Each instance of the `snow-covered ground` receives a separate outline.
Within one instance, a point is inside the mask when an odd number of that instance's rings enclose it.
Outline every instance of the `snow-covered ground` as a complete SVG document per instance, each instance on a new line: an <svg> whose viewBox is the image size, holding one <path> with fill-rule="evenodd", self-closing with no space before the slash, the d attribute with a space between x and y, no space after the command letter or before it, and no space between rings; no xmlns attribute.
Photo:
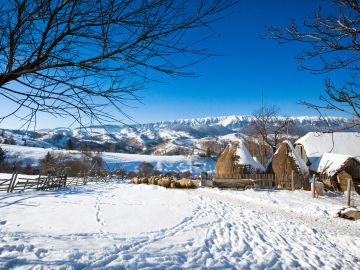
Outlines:
<svg viewBox="0 0 360 270"><path fill-rule="evenodd" d="M198 175L203 171L210 173L214 172L215 162L213 159L204 157L179 155L175 156L160 156L150 155L130 154L103 152L101 156L106 166L110 169L116 169L121 167L127 171L137 171L138 166L143 162L147 162L152 164L156 170L163 172L175 171L180 172L190 171L193 175ZM30 164L34 166L38 165L40 160L43 159L48 152L59 154L64 154L69 155L75 159L79 159L81 156L81 152L74 150L70 151L64 150L58 150L50 148L29 147L24 146L0 144L0 147L5 150L9 159L20 159L26 164Z"/></svg>
<svg viewBox="0 0 360 270"><path fill-rule="evenodd" d="M95 184L82 187L43 192L29 192L0 195L0 269L18 268L23 269L139 269L143 268L170 269L186 268L191 269L213 268L218 269L316 269L359 269L360 261L360 223L334 217L337 210L341 208L345 200L343 196L328 195L318 199L312 199L309 191L267 191L257 190L237 191L202 188L194 190L176 190L147 185L134 185L127 183L115 183ZM353 203L360 207L360 199L358 195L353 195Z"/></svg>

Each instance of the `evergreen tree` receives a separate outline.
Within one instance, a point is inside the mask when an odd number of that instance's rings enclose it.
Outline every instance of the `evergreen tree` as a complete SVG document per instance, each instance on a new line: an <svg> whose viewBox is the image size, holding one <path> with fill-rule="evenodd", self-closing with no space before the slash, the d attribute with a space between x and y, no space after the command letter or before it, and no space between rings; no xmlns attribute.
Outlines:
<svg viewBox="0 0 360 270"><path fill-rule="evenodd" d="M3 161L4 163L4 161L6 157L6 153L0 146L0 165Z"/></svg>
<svg viewBox="0 0 360 270"><path fill-rule="evenodd" d="M55 164L55 160L53 156L52 156L50 152L48 152L45 157L41 160L40 161L40 169L41 173L46 174L50 172L48 171L54 170Z"/></svg>
<svg viewBox="0 0 360 270"><path fill-rule="evenodd" d="M73 143L71 139L68 139L66 145L66 149L69 150L73 150Z"/></svg>
<svg viewBox="0 0 360 270"><path fill-rule="evenodd" d="M207 157L211 157L212 153L212 151L209 146L206 151L206 155Z"/></svg>

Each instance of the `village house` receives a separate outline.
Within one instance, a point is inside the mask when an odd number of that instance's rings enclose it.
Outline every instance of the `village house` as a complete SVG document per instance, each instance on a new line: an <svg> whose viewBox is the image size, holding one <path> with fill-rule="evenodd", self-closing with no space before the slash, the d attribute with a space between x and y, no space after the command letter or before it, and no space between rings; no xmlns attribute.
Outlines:
<svg viewBox="0 0 360 270"><path fill-rule="evenodd" d="M315 173L319 175L326 186L335 190L344 191L346 188L348 178L351 177L357 190L360 182L360 133L356 132L333 132L329 133L315 132L310 132L296 141L295 144L295 150L297 153L308 166L311 174Z"/></svg>

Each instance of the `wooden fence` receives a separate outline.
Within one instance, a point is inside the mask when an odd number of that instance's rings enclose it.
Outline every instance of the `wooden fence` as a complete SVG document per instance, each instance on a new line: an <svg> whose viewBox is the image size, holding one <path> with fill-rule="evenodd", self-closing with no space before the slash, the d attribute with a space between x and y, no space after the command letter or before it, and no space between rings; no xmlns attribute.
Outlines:
<svg viewBox="0 0 360 270"><path fill-rule="evenodd" d="M308 182L304 177L292 171L292 173L288 175L284 175L283 177L276 177L275 181L276 185L277 188L290 190L294 190L303 188L306 190L308 190L309 183Z"/></svg>
<svg viewBox="0 0 360 270"><path fill-rule="evenodd" d="M263 188L271 188L276 186L276 183L274 174L239 174L234 177L235 178L230 178L214 179L213 184L214 186L221 187L242 188L249 187L247 186L251 185Z"/></svg>
<svg viewBox="0 0 360 270"><path fill-rule="evenodd" d="M112 180L112 177L108 175L96 175L90 176L86 173L82 173L75 177L67 177L67 175L56 175L40 176L35 178L21 177L15 173L8 179L0 179L0 193L7 193L23 191L30 190L48 190L62 188L69 186L80 186L85 185L90 182L108 182Z"/></svg>
<svg viewBox="0 0 360 270"><path fill-rule="evenodd" d="M282 178L281 179L276 177L275 174L239 174L235 176L237 177L230 178L214 179L213 186L222 187L227 188L225 187L234 188L247 188L250 184L249 180L252 181L254 187L265 188L275 188L292 190L304 188L307 182L306 180L294 173L290 175Z"/></svg>

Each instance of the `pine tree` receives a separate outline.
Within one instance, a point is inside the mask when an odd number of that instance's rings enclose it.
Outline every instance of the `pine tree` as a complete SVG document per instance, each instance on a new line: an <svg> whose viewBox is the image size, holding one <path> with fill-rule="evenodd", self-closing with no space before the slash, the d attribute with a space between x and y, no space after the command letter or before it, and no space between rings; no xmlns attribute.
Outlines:
<svg viewBox="0 0 360 270"><path fill-rule="evenodd" d="M210 148L209 146L206 151L206 155L207 157L211 157L212 153L211 149Z"/></svg>
<svg viewBox="0 0 360 270"><path fill-rule="evenodd" d="M68 139L67 143L66 144L66 149L69 150L73 150L73 143L71 139Z"/></svg>
<svg viewBox="0 0 360 270"><path fill-rule="evenodd" d="M40 171L44 174L46 174L50 172L48 171L54 170L55 165L55 161L53 156L52 156L50 152L48 152L45 157L41 160L40 161Z"/></svg>
<svg viewBox="0 0 360 270"><path fill-rule="evenodd" d="M5 160L6 156L6 152L0 147L0 163L1 163Z"/></svg>

